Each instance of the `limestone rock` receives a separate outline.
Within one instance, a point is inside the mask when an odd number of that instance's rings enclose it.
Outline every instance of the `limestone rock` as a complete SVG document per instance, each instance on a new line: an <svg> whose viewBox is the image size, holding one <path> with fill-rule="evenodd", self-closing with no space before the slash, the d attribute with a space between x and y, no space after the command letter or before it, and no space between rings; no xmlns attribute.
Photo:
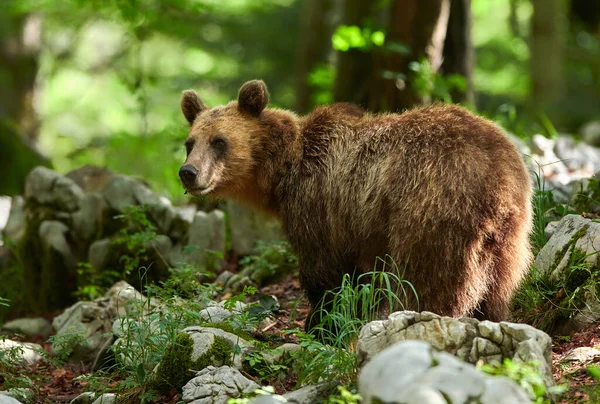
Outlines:
<svg viewBox="0 0 600 404"><path fill-rule="evenodd" d="M199 211L195 213L193 221L189 228L188 235L188 249L194 249L185 260L187 262L209 270L215 270L221 267L223 262L222 258L216 256L211 251L221 255L225 255L225 220L224 213L218 210L214 210L209 213Z"/></svg>
<svg viewBox="0 0 600 404"><path fill-rule="evenodd" d="M276 241L284 239L279 222L275 219L265 217L251 208L232 201L227 201L227 210L229 217L231 236L232 248L234 252L240 255L245 255L252 252L258 240L267 241Z"/></svg>
<svg viewBox="0 0 600 404"><path fill-rule="evenodd" d="M600 249L600 224L591 220L578 215L566 215L557 225L552 236L536 257L534 266L542 276L547 276L552 281L568 287L567 293L577 307L573 307L572 312L569 318L563 318L555 324L555 332L561 334L568 334L585 328L592 324L600 318L600 304L595 287L585 287L589 282L591 286L596 282L588 269L600 266L600 257L597 253ZM573 295L577 289L578 296Z"/></svg>
<svg viewBox="0 0 600 404"><path fill-rule="evenodd" d="M51 206L57 210L67 212L75 212L79 207L84 194L80 187L72 180L57 173L47 168L39 166L33 169L29 174L26 181L25 190L25 196L26 200L32 200L39 204Z"/></svg>
<svg viewBox="0 0 600 404"><path fill-rule="evenodd" d="M380 352L398 342L409 340L422 340L430 344L433 349L447 352L464 361L474 364L480 361L488 363L506 358L537 362L540 367L540 372L548 386L554 385L551 368L551 340L548 335L528 325L504 322L496 323L485 321L480 322L471 318L457 318L443 317L427 312L418 313L409 311L393 312L387 320L368 323L361 330L358 342L358 354L359 364L364 365Z"/></svg>
<svg viewBox="0 0 600 404"><path fill-rule="evenodd" d="M333 391L337 383L321 383L314 385L309 385L283 395L283 398L287 400L288 403L299 404L311 404L320 402L326 399Z"/></svg>
<svg viewBox="0 0 600 404"><path fill-rule="evenodd" d="M8 395L4 394L2 393L4 392L0 392L0 404L22 404L21 401L18 400Z"/></svg>
<svg viewBox="0 0 600 404"><path fill-rule="evenodd" d="M102 395L91 404L117 404L118 400L117 399L117 395L113 393L108 393Z"/></svg>
<svg viewBox="0 0 600 404"><path fill-rule="evenodd" d="M242 369L244 356L254 349L253 344L238 336L217 328L193 326L186 328L182 331L190 336L194 342L191 361L196 361L199 357L210 349L215 342L215 337L220 337L226 340L230 345L232 349L237 345L242 352L238 354L232 354L233 365L238 369Z"/></svg>
<svg viewBox="0 0 600 404"><path fill-rule="evenodd" d="M183 401L187 403L198 404L226 404L229 398L238 398L245 394L251 393L261 386L243 376L238 370L227 366L217 367L209 366L202 370L183 387Z"/></svg>
<svg viewBox="0 0 600 404"><path fill-rule="evenodd" d="M92 404L95 400L95 394L91 392L84 392L72 400L71 399L70 404Z"/></svg>
<svg viewBox="0 0 600 404"><path fill-rule="evenodd" d="M0 350L7 361L22 365L31 365L43 359L39 352L44 350L39 344L15 341L8 339L4 339L0 338Z"/></svg>
<svg viewBox="0 0 600 404"><path fill-rule="evenodd" d="M11 335L16 334L23 335L27 337L42 336L47 337L51 334L52 330L50 322L44 318L39 317L37 318L22 318L13 320L3 324L0 328L0 334L7 334Z"/></svg>
<svg viewBox="0 0 600 404"><path fill-rule="evenodd" d="M360 372L358 383L360 393L364 404L374 404L380 402L391 403L417 404L426 402L444 404L448 402L459 404L477 402L484 404L499 403L514 404L531 402L527 394L515 383L505 378L489 376L477 371L473 365L461 361L456 357L445 352L438 352L428 343L421 341L405 341L394 344L376 355L372 359Z"/></svg>
<svg viewBox="0 0 600 404"><path fill-rule="evenodd" d="M111 329L112 321L111 312L108 299L99 299L94 302L79 302L67 309L53 320L53 325L56 331L57 336L69 334L77 334L84 338L85 342L80 343L75 347L69 360L76 361L92 362L96 357L108 339L112 339ZM52 347L53 353L61 349L55 342Z"/></svg>
<svg viewBox="0 0 600 404"><path fill-rule="evenodd" d="M5 223L4 229L2 231L3 238L10 239L14 243L18 243L24 234L25 230L25 217L24 204L25 206L24 198L20 196L12 197L8 219Z"/></svg>

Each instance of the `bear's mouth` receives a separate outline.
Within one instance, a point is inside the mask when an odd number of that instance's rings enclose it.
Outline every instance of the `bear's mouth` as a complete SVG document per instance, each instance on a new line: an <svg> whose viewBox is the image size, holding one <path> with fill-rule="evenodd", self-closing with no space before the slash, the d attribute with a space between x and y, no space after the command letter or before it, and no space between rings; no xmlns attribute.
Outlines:
<svg viewBox="0 0 600 404"><path fill-rule="evenodd" d="M205 196L212 192L215 188L216 182L213 180L205 187L186 188L186 194L190 194L194 196Z"/></svg>

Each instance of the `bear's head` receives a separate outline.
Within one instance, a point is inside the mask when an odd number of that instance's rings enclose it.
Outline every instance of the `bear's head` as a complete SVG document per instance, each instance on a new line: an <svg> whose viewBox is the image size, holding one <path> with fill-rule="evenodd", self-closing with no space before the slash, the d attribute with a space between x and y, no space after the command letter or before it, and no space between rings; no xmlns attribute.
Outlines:
<svg viewBox="0 0 600 404"><path fill-rule="evenodd" d="M263 81L256 80L247 82L240 88L237 101L211 109L206 106L195 91L189 90L184 91L181 102L181 109L190 126L189 136L186 141L187 158L178 173L187 193L196 196L204 196L209 194L217 196L226 196L241 192L251 182L256 166L252 154L261 133L260 117L268 102L269 96L267 88Z"/></svg>

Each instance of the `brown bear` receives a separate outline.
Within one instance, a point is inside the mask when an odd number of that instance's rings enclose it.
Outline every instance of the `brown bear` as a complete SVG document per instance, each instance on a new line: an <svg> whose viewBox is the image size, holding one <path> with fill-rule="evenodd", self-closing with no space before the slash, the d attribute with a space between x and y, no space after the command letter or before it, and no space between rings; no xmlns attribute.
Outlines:
<svg viewBox="0 0 600 404"><path fill-rule="evenodd" d="M418 295L410 304L410 309L430 311L452 317L472 315L496 321L507 318L510 298L527 270L531 258L529 238L532 221L530 178L518 151L499 127L459 106L449 105L429 105L397 114L370 114L350 104L322 106L302 117L288 111L267 108L268 92L263 81L249 81L240 88L237 101L209 109L193 90L184 91L180 106L191 127L186 143L187 158L179 173L186 191L193 195L235 198L279 217L292 246L299 257L301 283L314 310L326 291L338 289L344 274L372 272L377 257L391 256L401 270L401 276L412 284Z"/></svg>

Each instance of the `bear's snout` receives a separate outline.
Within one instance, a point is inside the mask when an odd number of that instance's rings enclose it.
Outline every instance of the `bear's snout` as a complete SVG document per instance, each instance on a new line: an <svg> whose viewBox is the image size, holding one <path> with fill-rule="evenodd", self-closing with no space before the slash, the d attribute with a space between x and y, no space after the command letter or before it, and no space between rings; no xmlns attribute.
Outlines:
<svg viewBox="0 0 600 404"><path fill-rule="evenodd" d="M179 172L179 176L184 186L188 187L194 184L195 181L198 173L198 170L194 167L190 165L185 165L180 168Z"/></svg>

